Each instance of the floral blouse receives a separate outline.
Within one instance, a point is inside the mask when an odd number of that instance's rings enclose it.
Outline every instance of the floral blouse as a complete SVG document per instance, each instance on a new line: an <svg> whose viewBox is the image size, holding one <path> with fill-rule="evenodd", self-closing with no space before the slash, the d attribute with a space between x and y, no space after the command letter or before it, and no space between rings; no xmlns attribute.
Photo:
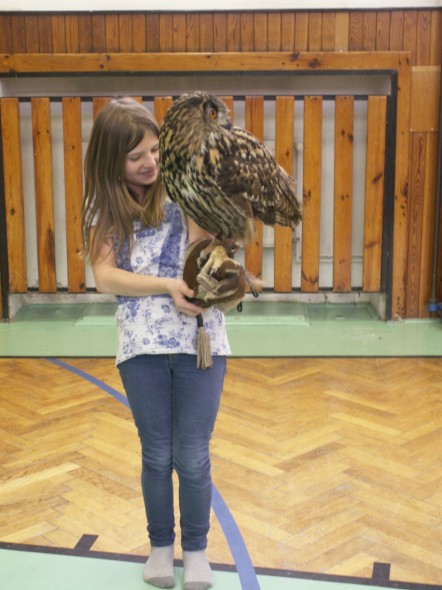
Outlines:
<svg viewBox="0 0 442 590"><path fill-rule="evenodd" d="M116 318L118 329L118 346L116 360L117 365L135 356L145 354L172 354L176 353L197 354L197 320L178 311L169 294L140 297L118 296ZM138 220L134 224L134 233L133 246L130 258L126 256L128 244L122 248L122 252L117 261L117 266L134 273L164 277L182 277L183 273L185 253L188 245L186 220L177 205L168 200L165 204L165 217L158 228L143 228ZM204 328L210 336L212 355L224 355L231 354L226 332L224 314L212 307L203 312Z"/></svg>

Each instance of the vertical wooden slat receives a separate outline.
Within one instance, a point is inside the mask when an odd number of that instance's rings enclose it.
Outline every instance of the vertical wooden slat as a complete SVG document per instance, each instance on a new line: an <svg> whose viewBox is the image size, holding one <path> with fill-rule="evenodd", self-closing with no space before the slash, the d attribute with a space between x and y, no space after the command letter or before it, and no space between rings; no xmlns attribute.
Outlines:
<svg viewBox="0 0 442 590"><path fill-rule="evenodd" d="M391 16L390 24L389 49L391 51L399 51L403 49L403 39L404 19L404 15L403 11L392 11Z"/></svg>
<svg viewBox="0 0 442 590"><path fill-rule="evenodd" d="M296 13L295 28L295 51L307 51L309 46L308 32L308 28L309 14L306 12L300 12Z"/></svg>
<svg viewBox="0 0 442 590"><path fill-rule="evenodd" d="M40 53L53 53L52 40L52 26L51 19L50 15L44 15L39 14L38 17L38 28L39 50Z"/></svg>
<svg viewBox="0 0 442 590"><path fill-rule="evenodd" d="M160 14L150 13L145 15L146 17L146 52L160 52L160 37L161 31Z"/></svg>
<svg viewBox="0 0 442 590"><path fill-rule="evenodd" d="M52 23L52 44L54 53L66 53L66 28L65 19L64 15L51 15Z"/></svg>
<svg viewBox="0 0 442 590"><path fill-rule="evenodd" d="M363 273L363 291L370 292L380 291L381 285L382 239L383 217L383 205L385 170L385 143L386 121L386 97L380 96L371 96L368 100L366 160L365 193L364 236Z"/></svg>
<svg viewBox="0 0 442 590"><path fill-rule="evenodd" d="M37 232L38 287L41 293L53 293L57 292L55 258L55 235L52 164L52 150L50 104L49 98L32 98L32 124L34 159L35 196Z"/></svg>
<svg viewBox="0 0 442 590"><path fill-rule="evenodd" d="M333 255L333 292L351 292L352 224L352 196L353 174L353 139L354 117L354 96L337 96L336 100L335 119L335 151L334 174L334 214Z"/></svg>
<svg viewBox="0 0 442 590"><path fill-rule="evenodd" d="M99 53L106 51L106 29L105 14L92 14L91 17L92 37L93 51Z"/></svg>
<svg viewBox="0 0 442 590"><path fill-rule="evenodd" d="M106 47L106 51L111 52L118 52L120 48L119 43L119 31L118 27L119 23L118 19L118 15L112 14L105 14L105 31Z"/></svg>
<svg viewBox="0 0 442 590"><path fill-rule="evenodd" d="M280 12L271 12L267 14L268 24L268 51L282 51L282 16Z"/></svg>
<svg viewBox="0 0 442 590"><path fill-rule="evenodd" d="M9 274L9 288L12 293L27 292L26 247L25 242L24 207L21 146L20 137L20 126L19 103L17 98L2 98L1 103L1 115L5 202L7 233L8 262Z"/></svg>
<svg viewBox="0 0 442 590"><path fill-rule="evenodd" d="M78 19L79 31L79 49L81 53L86 53L93 52L93 42L92 23L92 19L90 14L81 14Z"/></svg>
<svg viewBox="0 0 442 590"><path fill-rule="evenodd" d="M365 51L374 51L376 47L376 13L370 11L364 13L363 24L363 42L362 49Z"/></svg>
<svg viewBox="0 0 442 590"><path fill-rule="evenodd" d="M362 50L363 46L364 12L351 12L349 18L349 50L352 51Z"/></svg>
<svg viewBox="0 0 442 590"><path fill-rule="evenodd" d="M336 12L335 37L335 44L334 49L337 51L347 51L349 47L349 23L350 21L348 12Z"/></svg>
<svg viewBox="0 0 442 590"><path fill-rule="evenodd" d="M173 14L163 13L159 15L159 50L162 52L169 52L174 51L174 25L175 27L173 16Z"/></svg>
<svg viewBox="0 0 442 590"><path fill-rule="evenodd" d="M213 15L214 25L214 52L223 52L227 51L227 13L216 13ZM233 31L229 31L229 38L235 38L238 34Z"/></svg>
<svg viewBox="0 0 442 590"><path fill-rule="evenodd" d="M336 13L331 11L323 13L322 22L322 26L321 51L333 51L335 48L336 20Z"/></svg>
<svg viewBox="0 0 442 590"><path fill-rule="evenodd" d="M241 27L241 15L237 12L232 13L227 13L227 51L241 51L241 38L242 34Z"/></svg>
<svg viewBox="0 0 442 590"><path fill-rule="evenodd" d="M267 14L259 12L254 15L254 45L253 49L256 51L267 51L268 47L268 37L269 33L268 28L268 21Z"/></svg>
<svg viewBox="0 0 442 590"><path fill-rule="evenodd" d="M255 46L254 31L254 17L253 13L240 13L240 21L241 25L240 29L241 33L241 51L253 51Z"/></svg>
<svg viewBox="0 0 442 590"><path fill-rule="evenodd" d="M429 317L428 305L432 294L432 268L434 253L434 236L436 225L435 215L436 203L435 197L436 193L437 163L438 139L437 133L426 133L426 154L422 222L422 235L420 253L421 264L419 282L419 290L418 313L419 317Z"/></svg>
<svg viewBox="0 0 442 590"><path fill-rule="evenodd" d="M25 28L26 50L27 53L39 53L38 25L38 19L37 15L27 14L24 17Z"/></svg>
<svg viewBox="0 0 442 590"><path fill-rule="evenodd" d="M431 38L430 43L430 65L441 65L442 51L442 10L433 10L431 18L431 27L430 34Z"/></svg>
<svg viewBox="0 0 442 590"><path fill-rule="evenodd" d="M133 51L137 53L142 53L146 51L146 22L145 15L136 13L132 15L133 24L132 22L133 30Z"/></svg>
<svg viewBox="0 0 442 590"><path fill-rule="evenodd" d="M288 13L283 15L281 25L281 51L294 51L295 45L295 13Z"/></svg>
<svg viewBox="0 0 442 590"><path fill-rule="evenodd" d="M132 15L123 13L118 16L118 29L119 47L119 51L124 52L133 52L133 30Z"/></svg>
<svg viewBox="0 0 442 590"><path fill-rule="evenodd" d="M391 13L388 11L380 11L377 13L376 26L376 51L388 51L390 46L390 27Z"/></svg>
<svg viewBox="0 0 442 590"><path fill-rule="evenodd" d="M205 13L200 15L200 50L203 52L210 52L214 51L214 15L209 13Z"/></svg>
<svg viewBox="0 0 442 590"><path fill-rule="evenodd" d="M68 292L85 292L85 265L81 255L83 247L81 224L81 210L83 195L82 155L81 102L79 98L62 97L63 117L64 157L65 192L66 226L68 276Z"/></svg>
<svg viewBox="0 0 442 590"><path fill-rule="evenodd" d="M66 51L69 53L78 53L80 45L79 36L79 20L78 15L66 15L65 19L66 25Z"/></svg>
<svg viewBox="0 0 442 590"><path fill-rule="evenodd" d="M12 24L12 17L9 15L0 13L0 52L5 53L11 53L14 51L13 47Z"/></svg>
<svg viewBox="0 0 442 590"><path fill-rule="evenodd" d="M322 169L322 97L305 97L304 102L304 137L303 194L303 218L302 235L301 292L317 292L319 288L319 262L321 195Z"/></svg>
<svg viewBox="0 0 442 590"><path fill-rule="evenodd" d="M412 65L416 65L416 55L417 33L417 11L405 11L404 14L403 44L403 50L411 52L411 61Z"/></svg>
<svg viewBox="0 0 442 590"><path fill-rule="evenodd" d="M157 121L160 126L165 115L172 104L173 100L171 96L165 96L163 97L155 97L154 102L154 114Z"/></svg>
<svg viewBox="0 0 442 590"><path fill-rule="evenodd" d="M200 15L195 13L188 13L186 16L186 51L191 52L196 52L200 51Z"/></svg>
<svg viewBox="0 0 442 590"><path fill-rule="evenodd" d="M12 46L10 50L17 53L26 53L26 43L25 32L24 15L11 15L11 27L10 36L12 33Z"/></svg>
<svg viewBox="0 0 442 590"><path fill-rule="evenodd" d="M93 120L95 120L98 114L105 105L111 100L110 97L93 97Z"/></svg>
<svg viewBox="0 0 442 590"><path fill-rule="evenodd" d="M263 262L263 224L257 220L255 221L256 233L252 241L246 245L245 252L245 267L247 271L258 278L262 278ZM245 123L246 129L255 135L259 139L263 142L264 122L264 98L261 96L247 96L245 104L245 110L246 118Z"/></svg>
<svg viewBox="0 0 442 590"><path fill-rule="evenodd" d="M289 175L293 175L294 139L294 100L293 96L284 97L279 95L276 99L276 125L275 148L275 157L277 161L285 170ZM276 292L292 292L292 243L293 233L291 228L276 225L274 231L274 287Z"/></svg>
<svg viewBox="0 0 442 590"><path fill-rule="evenodd" d="M321 51L322 35L322 12L309 12L308 29L308 47L309 51Z"/></svg>
<svg viewBox="0 0 442 590"><path fill-rule="evenodd" d="M418 14L417 34L416 53L416 65L430 65L430 55L431 49L430 45L431 39L431 10L421 10ZM442 36L442 31L439 32Z"/></svg>
<svg viewBox="0 0 442 590"><path fill-rule="evenodd" d="M173 14L173 27L172 31L173 37L173 52L186 52L186 14Z"/></svg>

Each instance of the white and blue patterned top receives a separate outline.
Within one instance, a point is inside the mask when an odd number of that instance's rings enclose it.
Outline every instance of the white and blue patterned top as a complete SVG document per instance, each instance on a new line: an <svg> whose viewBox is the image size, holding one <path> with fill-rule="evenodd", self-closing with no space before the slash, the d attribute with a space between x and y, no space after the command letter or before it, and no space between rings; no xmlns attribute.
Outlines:
<svg viewBox="0 0 442 590"><path fill-rule="evenodd" d="M197 354L197 320L178 311L169 294L140 297L118 296L116 318L118 329L118 346L116 360L117 365L135 356L145 354L172 354L176 353ZM128 244L124 246L117 262L117 266L131 272L144 275L175 278L183 276L184 260L187 244L187 226L185 218L178 206L166 199L164 219L158 228L144 228L139 221L134 221L134 234L132 251L130 257L126 256ZM212 355L226 355L231 353L227 337L223 313L212 307L203 312L204 328L210 336Z"/></svg>

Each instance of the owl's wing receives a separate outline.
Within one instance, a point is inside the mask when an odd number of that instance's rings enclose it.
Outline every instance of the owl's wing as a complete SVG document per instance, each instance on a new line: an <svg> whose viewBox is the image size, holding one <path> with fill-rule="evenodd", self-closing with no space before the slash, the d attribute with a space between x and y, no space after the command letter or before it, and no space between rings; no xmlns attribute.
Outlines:
<svg viewBox="0 0 442 590"><path fill-rule="evenodd" d="M254 216L266 224L272 225L277 224L294 226L299 220L301 216L299 203L296 198L293 179L286 173L276 161L268 148L261 143L254 135L243 129L233 127L230 134L230 141L218 146L222 156L220 160L218 169L217 182L224 192L237 206L245 210L250 205Z"/></svg>

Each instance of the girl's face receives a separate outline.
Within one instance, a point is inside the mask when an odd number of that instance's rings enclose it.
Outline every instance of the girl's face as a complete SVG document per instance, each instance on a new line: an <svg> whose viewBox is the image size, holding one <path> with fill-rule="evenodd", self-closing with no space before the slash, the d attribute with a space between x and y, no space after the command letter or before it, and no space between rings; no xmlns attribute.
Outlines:
<svg viewBox="0 0 442 590"><path fill-rule="evenodd" d="M159 139L152 131L146 130L145 136L139 144L126 155L124 176L128 187L138 196L143 198L146 188L154 183L158 175L159 167Z"/></svg>

